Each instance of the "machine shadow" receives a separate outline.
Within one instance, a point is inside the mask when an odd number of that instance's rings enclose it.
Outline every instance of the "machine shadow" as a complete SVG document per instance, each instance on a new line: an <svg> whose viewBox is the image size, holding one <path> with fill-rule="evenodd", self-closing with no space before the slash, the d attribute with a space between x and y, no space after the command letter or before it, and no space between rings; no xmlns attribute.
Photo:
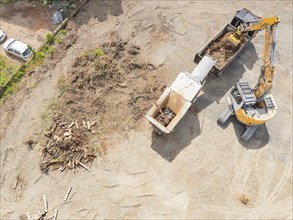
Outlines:
<svg viewBox="0 0 293 220"><path fill-rule="evenodd" d="M257 130L253 136L250 140L246 142L241 139L240 137L245 130L245 125L241 124L236 118L235 116L230 116L230 117L226 122L224 125L217 122L217 125L223 129L225 129L231 124L233 125L235 132L233 135L236 135L237 138L239 143L244 147L247 149L255 150L259 149L263 147L269 142L270 138L266 125L264 124L260 126L259 126Z"/></svg>
<svg viewBox="0 0 293 220"><path fill-rule="evenodd" d="M218 103L232 86L236 85L242 77L246 70L244 66L245 65L247 69L252 69L258 57L254 46L251 42L247 46L238 56L223 73L220 77L216 78L209 76L202 90L205 93L198 98L186 115L182 120L176 127L174 132L168 135L157 136L153 131L152 139L152 143L151 147L167 161L172 162L179 153L186 147L190 144L192 140L199 136L201 132L200 125L198 117L196 113L200 112L216 101Z"/></svg>
<svg viewBox="0 0 293 220"><path fill-rule="evenodd" d="M11 59L12 60L16 62L21 65L25 64L26 62L26 61L19 58L7 52L5 52L5 55Z"/></svg>
<svg viewBox="0 0 293 220"><path fill-rule="evenodd" d="M246 142L241 139L240 137L245 130L245 125L241 124L236 118L232 116L230 120L233 126L235 131L235 135L237 136L238 141L241 145L247 149L256 150L261 148L265 146L269 142L270 138L266 125L264 124L260 126L259 126L257 130L253 136L250 140Z"/></svg>
<svg viewBox="0 0 293 220"><path fill-rule="evenodd" d="M258 57L254 45L250 42L247 46L235 59L223 73L220 77L216 78L209 76L202 90L204 94L199 97L196 101L194 105L198 112L203 110L214 102L220 103L219 102L231 87L236 85L240 80L246 71L245 67L250 70L252 69Z"/></svg>
<svg viewBox="0 0 293 220"><path fill-rule="evenodd" d="M152 136L152 143L151 148L169 162L172 162L181 151L190 144L192 140L199 136L201 132L200 127L200 123L198 117L194 114L188 111L184 118L178 124L176 129L172 133L164 135L158 135L154 130Z"/></svg>
<svg viewBox="0 0 293 220"><path fill-rule="evenodd" d="M121 0L106 0L108 1L102 0L97 1L95 0L90 0L80 11L78 15L74 19L75 22L79 25L87 24L90 19L93 18L97 19L99 22L103 22L107 19L109 15L114 16L118 16L122 14L123 14L123 8Z"/></svg>

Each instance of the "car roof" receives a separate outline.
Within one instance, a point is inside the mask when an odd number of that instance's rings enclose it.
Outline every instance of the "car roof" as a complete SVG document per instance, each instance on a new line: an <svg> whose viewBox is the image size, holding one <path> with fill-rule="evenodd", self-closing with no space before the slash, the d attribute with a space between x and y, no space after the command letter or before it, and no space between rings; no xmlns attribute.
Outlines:
<svg viewBox="0 0 293 220"><path fill-rule="evenodd" d="M16 40L17 41L13 41L9 46L9 48L19 51L21 53L23 53L28 47L26 44L20 41Z"/></svg>

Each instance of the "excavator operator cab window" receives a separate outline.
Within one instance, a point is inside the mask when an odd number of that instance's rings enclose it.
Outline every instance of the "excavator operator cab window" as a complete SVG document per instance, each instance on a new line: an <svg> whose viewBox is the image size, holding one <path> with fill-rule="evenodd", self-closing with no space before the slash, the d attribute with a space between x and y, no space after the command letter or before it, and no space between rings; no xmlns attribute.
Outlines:
<svg viewBox="0 0 293 220"><path fill-rule="evenodd" d="M237 88L235 88L231 93L233 97L238 105L242 102L242 99L240 94Z"/></svg>

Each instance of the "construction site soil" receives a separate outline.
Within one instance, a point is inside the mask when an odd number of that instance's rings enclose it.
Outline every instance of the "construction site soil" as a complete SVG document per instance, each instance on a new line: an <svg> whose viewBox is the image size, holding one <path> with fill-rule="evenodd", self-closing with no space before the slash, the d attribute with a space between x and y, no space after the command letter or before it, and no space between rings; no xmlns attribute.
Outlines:
<svg viewBox="0 0 293 220"><path fill-rule="evenodd" d="M112 36L113 40L109 42L104 43L96 48L84 51L74 60L72 69L66 79L60 79L59 84L59 88L61 93L57 101L50 108L53 118L52 124L45 135L46 137L42 147L42 158L41 167L42 171L47 171L50 165L55 171L58 167L62 172L68 168L73 169L83 163L91 162L95 156L95 149L86 148L91 137L100 140L104 140L104 134L117 133L126 135L129 130L134 127L136 122L143 117L145 113L162 92L165 86L155 84L151 86L145 85L146 81L150 82L152 76L150 72L158 68L152 64L142 62L140 58L140 47L129 43L121 39L116 36ZM72 37L66 37L70 39L72 43ZM65 43L65 48L69 47Z"/></svg>
<svg viewBox="0 0 293 220"><path fill-rule="evenodd" d="M1 219L39 218L44 211L44 196L47 201L48 208L45 218L52 218L57 213L57 219L254 219L292 219L292 104L292 2L235 1L231 2L193 1L98 1L90 0L68 24L66 34L52 54L47 57L44 64L22 78L13 94L0 106L1 170L0 191ZM224 128L216 125L217 118L226 106L230 88L240 81L257 82L262 63L263 43L263 33L259 33L218 78L208 78L199 97L171 134L160 136L155 134L145 115L162 93L165 87L171 84L181 71L191 72L195 67L193 60L195 53L223 26L234 16L235 12L244 7L263 17L279 14L282 20L279 30L276 52L277 75L273 90L278 109L276 116L258 129L252 140L247 143L239 140L244 128L233 116Z"/></svg>

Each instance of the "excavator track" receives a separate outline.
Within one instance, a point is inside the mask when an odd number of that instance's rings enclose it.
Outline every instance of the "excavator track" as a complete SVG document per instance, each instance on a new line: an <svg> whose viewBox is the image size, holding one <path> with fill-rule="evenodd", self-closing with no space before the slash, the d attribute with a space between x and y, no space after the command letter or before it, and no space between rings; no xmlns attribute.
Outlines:
<svg viewBox="0 0 293 220"><path fill-rule="evenodd" d="M246 142L249 141L254 134L258 128L257 126L246 126L246 129L241 136L241 139Z"/></svg>
<svg viewBox="0 0 293 220"><path fill-rule="evenodd" d="M226 107L221 114L217 120L219 123L224 124L228 119L232 114L233 116L234 111L233 113L233 109L231 105L230 105Z"/></svg>

